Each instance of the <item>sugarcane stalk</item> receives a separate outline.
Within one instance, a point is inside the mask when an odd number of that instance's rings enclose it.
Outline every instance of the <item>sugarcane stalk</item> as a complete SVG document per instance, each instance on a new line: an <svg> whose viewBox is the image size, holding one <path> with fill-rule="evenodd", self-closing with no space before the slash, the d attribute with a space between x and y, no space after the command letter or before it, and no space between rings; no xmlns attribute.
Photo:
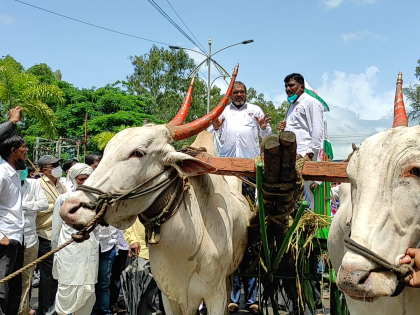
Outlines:
<svg viewBox="0 0 420 315"><path fill-rule="evenodd" d="M308 206L308 202L304 201L303 201L300 206L292 224L288 230L286 235L277 254L274 262L273 267L271 270L275 270L277 269L286 250L290 239L298 224L302 216L304 211Z"/></svg>
<svg viewBox="0 0 420 315"><path fill-rule="evenodd" d="M263 196L262 192L263 170L263 163L258 161L256 172L257 191L259 214L260 223L261 231L261 235L265 257L266 265L268 269L269 281L272 282L274 280L271 267L271 260L266 229L265 214Z"/></svg>

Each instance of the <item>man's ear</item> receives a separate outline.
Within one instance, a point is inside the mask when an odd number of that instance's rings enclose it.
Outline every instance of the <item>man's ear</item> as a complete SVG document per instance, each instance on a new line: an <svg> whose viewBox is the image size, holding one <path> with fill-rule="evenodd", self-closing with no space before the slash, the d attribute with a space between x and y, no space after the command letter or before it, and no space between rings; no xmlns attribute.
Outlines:
<svg viewBox="0 0 420 315"><path fill-rule="evenodd" d="M207 173L211 173L216 171L216 168L211 165L200 160L192 157L186 154L179 152L170 152L165 156L164 161L165 165L169 165L174 167L178 172L187 177L195 176Z"/></svg>

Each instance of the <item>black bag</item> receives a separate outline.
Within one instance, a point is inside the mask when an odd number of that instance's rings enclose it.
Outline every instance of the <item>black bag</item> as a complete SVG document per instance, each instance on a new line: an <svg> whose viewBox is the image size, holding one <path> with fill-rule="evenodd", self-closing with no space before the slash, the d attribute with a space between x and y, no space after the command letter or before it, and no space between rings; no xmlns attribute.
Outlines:
<svg viewBox="0 0 420 315"><path fill-rule="evenodd" d="M148 260L138 257L133 257L132 262L121 274L121 284L127 309L130 315L156 315L157 311L155 307L155 300L158 292L158 288L150 270L150 264Z"/></svg>

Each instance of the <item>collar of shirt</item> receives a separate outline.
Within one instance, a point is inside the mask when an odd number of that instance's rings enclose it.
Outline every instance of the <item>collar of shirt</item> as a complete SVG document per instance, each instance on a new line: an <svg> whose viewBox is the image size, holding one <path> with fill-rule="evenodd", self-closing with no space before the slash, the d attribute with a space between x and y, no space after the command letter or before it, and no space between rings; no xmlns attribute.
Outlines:
<svg viewBox="0 0 420 315"><path fill-rule="evenodd" d="M246 102L239 108L238 108L232 103L230 104L230 108L228 109L233 110L240 111L248 109L248 105L247 107L248 103Z"/></svg>
<svg viewBox="0 0 420 315"><path fill-rule="evenodd" d="M2 164L4 164L5 171L7 171L7 173L8 173L10 177L12 177L17 174L16 170L12 167L10 165L7 161L3 160L2 159Z"/></svg>

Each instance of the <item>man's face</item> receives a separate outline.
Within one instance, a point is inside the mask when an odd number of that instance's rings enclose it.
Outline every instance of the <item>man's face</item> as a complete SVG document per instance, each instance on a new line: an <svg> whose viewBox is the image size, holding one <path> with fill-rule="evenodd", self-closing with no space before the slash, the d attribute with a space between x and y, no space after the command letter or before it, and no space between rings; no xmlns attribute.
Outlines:
<svg viewBox="0 0 420 315"><path fill-rule="evenodd" d="M246 94L245 87L241 84L234 84L232 92L232 98L231 96L232 102L235 106L241 106L245 104L246 100Z"/></svg>
<svg viewBox="0 0 420 315"><path fill-rule="evenodd" d="M303 92L304 88L303 85L299 84L299 83L292 79L285 83L285 85L286 93L289 97L294 95L295 94L299 97Z"/></svg>
<svg viewBox="0 0 420 315"><path fill-rule="evenodd" d="M75 179L78 185L83 185L86 180L88 179L89 175L82 174L82 175L77 176Z"/></svg>
<svg viewBox="0 0 420 315"><path fill-rule="evenodd" d="M15 168L16 166L16 170L23 170L26 168L26 164L25 163L27 160L27 155L28 149L25 142L20 147L16 149L14 148L12 148L12 157L15 161L16 163Z"/></svg>
<svg viewBox="0 0 420 315"><path fill-rule="evenodd" d="M91 168L94 170L97 168L100 162L100 160L95 160L93 164L89 166L93 167Z"/></svg>
<svg viewBox="0 0 420 315"><path fill-rule="evenodd" d="M54 177L51 174L52 169L53 169L59 166L59 162L57 162L53 164L45 164L42 168L42 170L43 174L49 177Z"/></svg>

